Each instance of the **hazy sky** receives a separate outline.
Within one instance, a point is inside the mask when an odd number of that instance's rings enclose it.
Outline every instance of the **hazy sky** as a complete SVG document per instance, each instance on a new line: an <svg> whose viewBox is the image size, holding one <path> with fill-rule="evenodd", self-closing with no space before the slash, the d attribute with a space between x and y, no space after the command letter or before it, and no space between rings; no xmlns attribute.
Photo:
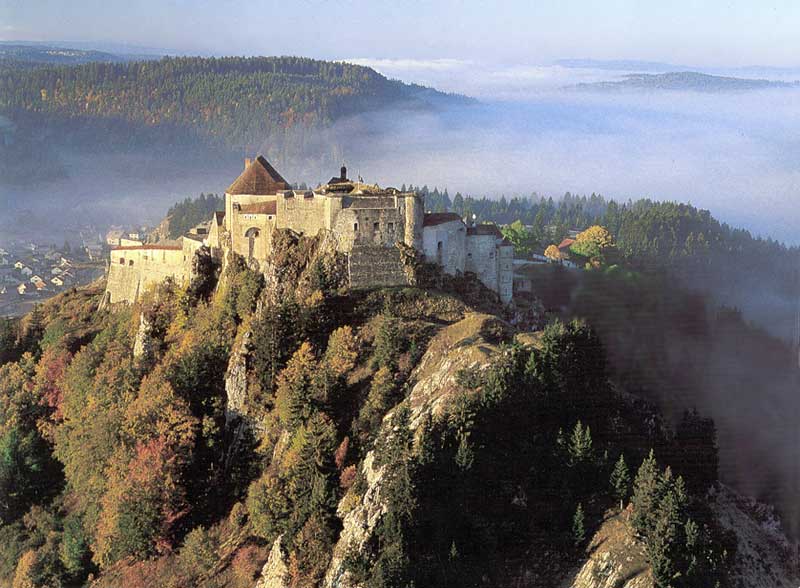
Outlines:
<svg viewBox="0 0 800 588"><path fill-rule="evenodd" d="M673 0L669 1L625 0L584 1L574 0L521 0L493 2L473 0L414 0L398 1L374 0L263 0L0 0L0 40L73 40L129 43L180 52L226 54L295 54L326 58L365 58L464 59L505 63L540 63L554 59L576 57L661 60L696 65L753 65L796 66L800 60L800 3L795 0Z"/></svg>

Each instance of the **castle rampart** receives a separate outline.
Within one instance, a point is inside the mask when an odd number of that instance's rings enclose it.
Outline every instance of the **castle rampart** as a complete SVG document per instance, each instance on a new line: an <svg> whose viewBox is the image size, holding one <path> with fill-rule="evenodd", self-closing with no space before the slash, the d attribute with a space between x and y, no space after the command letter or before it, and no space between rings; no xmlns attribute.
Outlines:
<svg viewBox="0 0 800 588"><path fill-rule="evenodd" d="M288 229L314 237L322 231L332 231L339 252L347 254L351 288L405 285L409 279L402 265L398 244L403 244L423 253L426 259L452 274L472 272L505 302L511 301L513 248L493 224L469 227L454 213L425 214L423 200L416 194L349 180L343 167L340 175L314 190L292 190L286 181L262 156L253 161L247 160L245 169L225 193L225 211L214 212L209 226L184 236L180 246L145 245L138 247L120 247L112 250L108 281L108 302L135 302L144 290L170 277L183 284L191 278L191 263L196 251L205 244L218 259L229 249L257 266L269 258L275 229Z"/></svg>

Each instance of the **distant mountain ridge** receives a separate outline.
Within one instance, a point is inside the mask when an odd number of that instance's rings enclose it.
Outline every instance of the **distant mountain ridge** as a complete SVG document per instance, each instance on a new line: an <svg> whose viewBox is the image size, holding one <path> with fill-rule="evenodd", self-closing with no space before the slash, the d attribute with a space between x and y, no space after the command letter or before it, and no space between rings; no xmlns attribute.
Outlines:
<svg viewBox="0 0 800 588"><path fill-rule="evenodd" d="M0 158L0 178L27 181L33 159L41 159L43 153L55 153L60 146L92 152L111 152L161 149L171 152L178 148L222 156L256 152L267 146L272 158L280 162L311 157L340 162L342 145L351 139L346 133L334 133L335 123L370 113L406 111L438 111L450 105L472 103L472 99L390 79L367 67L298 57L231 57L221 58L175 57L138 61L109 61L114 55L97 53L84 54L70 50L64 56L60 52L52 58L96 59L92 62L75 64L54 63L25 66L25 61L0 59L0 114L15 124L18 130L5 158ZM31 56L42 49L25 47L23 53Z"/></svg>
<svg viewBox="0 0 800 588"><path fill-rule="evenodd" d="M654 74L638 73L624 75L621 80L582 83L566 88L569 89L595 91L653 90L711 92L732 92L776 88L800 88L800 82L787 82L762 79L752 79L713 75L690 71Z"/></svg>
<svg viewBox="0 0 800 588"><path fill-rule="evenodd" d="M45 46L22 44L0 43L0 64L16 63L20 65L76 65L93 62L120 63L131 60L131 56L125 56L94 50L86 50L52 46Z"/></svg>

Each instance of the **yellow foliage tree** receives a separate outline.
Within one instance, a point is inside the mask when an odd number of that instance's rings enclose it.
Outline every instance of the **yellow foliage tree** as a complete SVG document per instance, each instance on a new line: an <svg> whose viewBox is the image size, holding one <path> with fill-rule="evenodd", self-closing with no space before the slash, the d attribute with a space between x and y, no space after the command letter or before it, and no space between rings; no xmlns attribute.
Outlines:
<svg viewBox="0 0 800 588"><path fill-rule="evenodd" d="M335 376L339 377L343 376L355 367L358 356L358 341L351 327L348 325L338 328L332 332L329 338L327 349L325 355L325 363Z"/></svg>
<svg viewBox="0 0 800 588"><path fill-rule="evenodd" d="M595 225L576 235L575 242L571 245L570 250L574 253L598 263L602 262L605 255L615 246L613 237L607 229L599 225Z"/></svg>
<svg viewBox="0 0 800 588"><path fill-rule="evenodd" d="M548 259L558 260L562 259L561 252L555 244L551 244L545 250L544 254Z"/></svg>
<svg viewBox="0 0 800 588"><path fill-rule="evenodd" d="M599 225L595 225L576 235L576 242L592 242L602 249L613 246L614 242L613 236L611 234L606 228Z"/></svg>

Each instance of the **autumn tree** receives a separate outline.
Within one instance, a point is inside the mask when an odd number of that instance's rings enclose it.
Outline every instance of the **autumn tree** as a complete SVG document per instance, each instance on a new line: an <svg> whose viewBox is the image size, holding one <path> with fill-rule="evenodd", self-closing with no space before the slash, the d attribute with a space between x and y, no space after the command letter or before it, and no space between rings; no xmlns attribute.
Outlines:
<svg viewBox="0 0 800 588"><path fill-rule="evenodd" d="M311 417L317 400L318 386L318 366L311 344L306 342L301 345L288 362L278 378L276 397L276 407L281 421L294 429L298 427Z"/></svg>
<svg viewBox="0 0 800 588"><path fill-rule="evenodd" d="M246 503L253 531L256 535L272 542L278 535L288 530L291 511L291 505L285 489L285 480L280 478L274 468L270 468L251 484L247 494Z"/></svg>
<svg viewBox="0 0 800 588"><path fill-rule="evenodd" d="M187 506L175 452L161 437L136 446L131 462L119 466L120 458L115 459L112 465L108 490L101 501L101 514L94 546L94 560L103 568L127 556L141 559L170 549L173 538L174 526L186 511Z"/></svg>
<svg viewBox="0 0 800 588"><path fill-rule="evenodd" d="M598 263L604 263L609 254L615 246L613 238L609 231L603 227L595 224L577 235L574 243L570 246L570 250L576 254Z"/></svg>
<svg viewBox="0 0 800 588"><path fill-rule="evenodd" d="M355 335L351 326L348 325L335 329L330 335L324 358L326 367L331 370L336 377L340 377L345 375L355 367L358 358L359 350L359 343Z"/></svg>
<svg viewBox="0 0 800 588"><path fill-rule="evenodd" d="M554 261L560 261L563 257L561 252L555 244L551 244L545 249L544 254L546 257Z"/></svg>

